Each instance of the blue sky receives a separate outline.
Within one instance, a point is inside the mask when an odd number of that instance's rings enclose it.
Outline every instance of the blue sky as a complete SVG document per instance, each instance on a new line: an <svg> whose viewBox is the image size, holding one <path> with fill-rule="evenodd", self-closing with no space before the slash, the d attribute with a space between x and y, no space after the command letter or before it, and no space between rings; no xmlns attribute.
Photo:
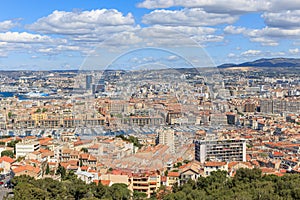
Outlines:
<svg viewBox="0 0 300 200"><path fill-rule="evenodd" d="M132 1L116 0L45 0L41 1L33 0L2 0L0 10L0 70L16 70L79 69L85 67L93 68L104 67L111 64L117 57L135 49L150 48L162 49L172 53L161 55L166 57L161 60L168 60L170 65L179 63L176 57L184 58L190 63L197 66L216 65L227 63L238 63L266 57L292 57L299 58L300 30L300 2L292 0L198 0L136 0ZM158 50L156 55L151 50L151 55L128 55L127 62L123 57L124 66L133 61L141 65L160 60L158 55L163 51Z"/></svg>

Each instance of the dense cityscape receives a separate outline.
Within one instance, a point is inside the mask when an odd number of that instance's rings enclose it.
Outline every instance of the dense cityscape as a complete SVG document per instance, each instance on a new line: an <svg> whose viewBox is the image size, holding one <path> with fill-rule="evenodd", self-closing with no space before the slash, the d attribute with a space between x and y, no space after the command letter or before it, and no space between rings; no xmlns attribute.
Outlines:
<svg viewBox="0 0 300 200"><path fill-rule="evenodd" d="M300 167L298 158L299 154L300 107L299 70L294 68L267 68L241 67L237 68L170 69L139 71L110 70L106 71L37 71L1 72L1 116L0 120L1 134L1 172L8 175L2 184L10 189L13 185L9 177L16 177L26 175L39 179L50 177L55 180L62 180L67 175L61 174L62 168L87 184L95 183L110 186L124 183L132 194L142 193L149 198L159 193L162 189L171 191L174 186L179 187L191 180L197 181L201 177L206 177L219 170L223 170L232 178L240 168L261 169L262 174L281 176L287 173L298 173Z"/></svg>
<svg viewBox="0 0 300 200"><path fill-rule="evenodd" d="M285 200L300 199L300 7L299 1L290 0L136 0L132 1L116 0L75 0L69 1L47 0L2 0L0 8L0 200L203 200Z"/></svg>

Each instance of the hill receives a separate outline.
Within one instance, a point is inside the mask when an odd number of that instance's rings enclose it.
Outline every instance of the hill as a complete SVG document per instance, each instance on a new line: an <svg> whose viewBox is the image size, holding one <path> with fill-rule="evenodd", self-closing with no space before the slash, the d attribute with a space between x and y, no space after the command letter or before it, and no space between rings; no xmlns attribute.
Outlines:
<svg viewBox="0 0 300 200"><path fill-rule="evenodd" d="M223 68L240 67L300 67L300 59L294 58L271 58L269 59L264 58L253 61L239 64L223 64L217 67L219 68Z"/></svg>

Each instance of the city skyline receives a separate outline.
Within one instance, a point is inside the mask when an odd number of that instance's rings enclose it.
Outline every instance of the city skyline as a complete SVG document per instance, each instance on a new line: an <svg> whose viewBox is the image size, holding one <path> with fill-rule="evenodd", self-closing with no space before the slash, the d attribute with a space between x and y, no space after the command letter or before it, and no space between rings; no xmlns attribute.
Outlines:
<svg viewBox="0 0 300 200"><path fill-rule="evenodd" d="M204 1L198 0L190 1L138 0L126 2L116 0L110 1L67 1L63 3L56 1L46 1L42 3L34 0L26 1L13 0L2 2L0 18L0 70L30 70L81 69L90 58L96 56L96 60L87 65L106 67L117 58L127 52L136 49L153 47L173 52L189 61L194 58L187 58L188 51L195 55L199 52L199 60L209 60L208 64L219 65L225 63L240 63L266 57L290 57L299 58L300 27L298 23L299 17L300 2L288 1L282 2L275 0L253 1L243 0L231 2L218 0L212 1ZM143 55L148 63L138 63L142 65L157 61L156 55ZM167 55L170 60L176 60L174 55ZM203 62L198 66L205 66L208 62ZM178 53L173 49L182 48ZM130 56L137 64L136 58ZM193 65L199 65L192 62Z"/></svg>

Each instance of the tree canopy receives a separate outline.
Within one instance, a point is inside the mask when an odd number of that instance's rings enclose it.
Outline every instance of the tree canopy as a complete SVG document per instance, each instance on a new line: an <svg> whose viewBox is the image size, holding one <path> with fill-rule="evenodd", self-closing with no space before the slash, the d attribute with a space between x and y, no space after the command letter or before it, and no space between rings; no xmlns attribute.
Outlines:
<svg viewBox="0 0 300 200"><path fill-rule="evenodd" d="M261 169L238 169L234 177L229 177L225 171L220 171L212 172L210 176L206 177L201 177L196 181L189 180L187 183L180 186L175 185L172 192L168 190L163 185L156 194L157 199L174 200L197 200L201 199L206 200L222 199L227 200L235 199L239 200L266 199L279 200L300 199L300 174L287 174L283 176L267 175L262 175ZM60 181L49 178L36 180L31 177L23 175L13 178L12 182L15 186L13 199L19 200L39 199L73 199L77 200L81 199L86 200L116 200L145 199L146 195L136 191L132 193L125 184L114 184L110 187L100 184L96 185L95 183L88 184L77 178L75 174L71 172L66 172L65 177ZM156 199L154 195L151 199Z"/></svg>
<svg viewBox="0 0 300 200"><path fill-rule="evenodd" d="M138 138L130 135L130 136L119 135L115 136L118 137L125 141L132 143L133 143L134 146L140 148L143 146L138 140Z"/></svg>
<svg viewBox="0 0 300 200"><path fill-rule="evenodd" d="M1 157L6 156L13 158L14 158L14 154L13 151L9 150L5 150L1 152Z"/></svg>
<svg viewBox="0 0 300 200"><path fill-rule="evenodd" d="M283 176L267 175L263 175L260 169L255 168L253 169L241 169L237 170L235 175L233 178L227 176L227 172L221 171L212 172L211 176L205 177L200 177L196 182L191 180L187 183L178 187L173 187L173 192L164 196L164 200L174 200L201 199L206 200L223 199L251 200L268 199L277 200L296 199L300 199L300 191L299 187L300 181L300 174L287 174Z"/></svg>
<svg viewBox="0 0 300 200"><path fill-rule="evenodd" d="M30 176L24 175L12 178L12 183L15 185L14 190L14 195L13 199L17 200L48 199L73 199L77 200L82 199L89 199L94 200L98 199L119 200L129 200L131 197L131 193L126 184L113 184L111 187L105 186L100 183L97 186L95 183L87 184L75 176L74 173L67 173L62 181L54 180L50 178L40 179L36 180Z"/></svg>

